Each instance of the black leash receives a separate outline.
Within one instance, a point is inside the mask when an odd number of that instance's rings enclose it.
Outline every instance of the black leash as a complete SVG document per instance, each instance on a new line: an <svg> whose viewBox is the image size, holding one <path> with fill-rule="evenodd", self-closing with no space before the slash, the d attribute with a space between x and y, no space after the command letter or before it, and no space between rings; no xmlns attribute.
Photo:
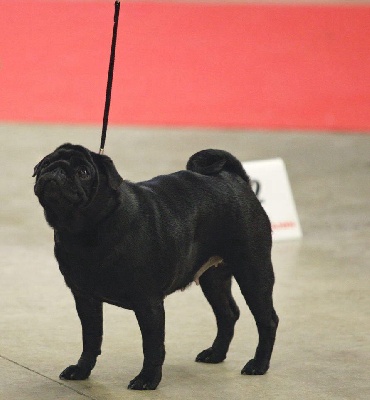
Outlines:
<svg viewBox="0 0 370 400"><path fill-rule="evenodd" d="M116 0L115 3L115 9L113 30L110 59L109 65L107 86L106 91L105 107L104 109L103 124L101 138L101 142L100 147L99 154L104 154L104 148L105 144L109 113L110 106L112 85L113 79L113 74L115 57L115 53L117 34L118 23L120 7L120 1Z"/></svg>

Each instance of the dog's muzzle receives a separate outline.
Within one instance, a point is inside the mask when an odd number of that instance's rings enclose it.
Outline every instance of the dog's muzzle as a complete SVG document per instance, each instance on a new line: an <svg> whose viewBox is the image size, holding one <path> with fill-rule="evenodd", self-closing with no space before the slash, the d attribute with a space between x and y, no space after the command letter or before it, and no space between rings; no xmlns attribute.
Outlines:
<svg viewBox="0 0 370 400"><path fill-rule="evenodd" d="M65 172L62 168L57 168L42 175L38 178L34 187L34 191L43 206L49 205L52 206L57 206L67 202L75 204L81 202L83 196L77 191L72 189Z"/></svg>

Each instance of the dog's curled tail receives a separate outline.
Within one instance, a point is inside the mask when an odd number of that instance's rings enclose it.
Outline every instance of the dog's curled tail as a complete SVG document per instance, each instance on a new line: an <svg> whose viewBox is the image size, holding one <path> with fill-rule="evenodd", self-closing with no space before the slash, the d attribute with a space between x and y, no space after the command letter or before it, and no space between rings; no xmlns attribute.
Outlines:
<svg viewBox="0 0 370 400"><path fill-rule="evenodd" d="M231 154L223 150L207 149L196 153L192 156L190 158L187 163L186 168L188 170L199 173L205 175L215 175L222 171L227 171L235 174L239 176L248 183L250 184L250 180L242 165L240 161Z"/></svg>

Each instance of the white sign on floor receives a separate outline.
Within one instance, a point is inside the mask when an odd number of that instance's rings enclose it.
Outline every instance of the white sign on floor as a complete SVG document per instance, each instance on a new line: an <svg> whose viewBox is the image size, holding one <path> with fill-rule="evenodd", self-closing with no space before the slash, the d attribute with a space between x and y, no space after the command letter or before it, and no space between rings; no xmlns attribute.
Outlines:
<svg viewBox="0 0 370 400"><path fill-rule="evenodd" d="M302 233L296 208L284 161L281 158L262 160L241 163L251 179L253 189L269 217L271 222L273 234L273 240L280 240L297 239L302 237Z"/></svg>

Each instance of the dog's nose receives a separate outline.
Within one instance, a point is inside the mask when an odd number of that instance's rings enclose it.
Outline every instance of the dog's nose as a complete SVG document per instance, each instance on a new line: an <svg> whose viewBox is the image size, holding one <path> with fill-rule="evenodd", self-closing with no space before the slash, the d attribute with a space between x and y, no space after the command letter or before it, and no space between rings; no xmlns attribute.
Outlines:
<svg viewBox="0 0 370 400"><path fill-rule="evenodd" d="M54 176L60 179L64 179L66 177L66 173L65 172L62 168L58 167L59 168L54 169L52 172Z"/></svg>

